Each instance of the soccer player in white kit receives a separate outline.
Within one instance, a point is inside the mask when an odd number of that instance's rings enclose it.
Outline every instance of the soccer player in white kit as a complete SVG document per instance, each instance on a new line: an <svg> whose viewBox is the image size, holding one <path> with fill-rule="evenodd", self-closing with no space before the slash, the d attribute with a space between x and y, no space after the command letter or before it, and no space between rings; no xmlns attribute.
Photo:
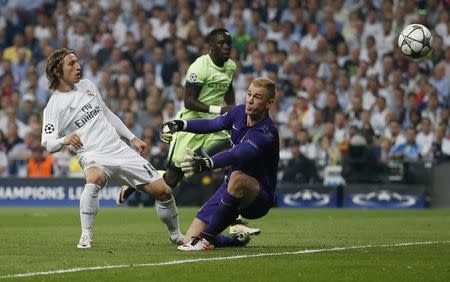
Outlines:
<svg viewBox="0 0 450 282"><path fill-rule="evenodd" d="M66 145L76 152L78 160L83 169L86 182L80 198L80 214L82 234L77 248L90 248L92 244L92 230L95 217L99 209L98 193L107 183L109 179L115 179L150 195L155 198L155 205L158 216L165 224L169 232L171 241L176 244L181 244L183 237L179 228L178 213L171 189L162 178L152 165L139 154L144 154L148 149L147 144L137 138L105 104L96 86L89 80L81 78L81 68L75 53L63 48L55 51L50 54L47 61L46 74L49 80L49 88L53 93L43 113L42 145L51 153L56 152ZM134 149L126 144L120 137L129 140Z"/></svg>

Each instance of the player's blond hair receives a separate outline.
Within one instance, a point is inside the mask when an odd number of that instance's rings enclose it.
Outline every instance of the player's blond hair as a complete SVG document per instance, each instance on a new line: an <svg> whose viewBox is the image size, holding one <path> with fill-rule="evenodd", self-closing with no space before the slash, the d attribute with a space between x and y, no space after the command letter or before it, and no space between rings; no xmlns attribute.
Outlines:
<svg viewBox="0 0 450 282"><path fill-rule="evenodd" d="M275 84L271 79L263 77L261 77L253 80L251 84L256 87L261 87L267 89L269 95L268 96L269 99L274 99L275 97Z"/></svg>
<svg viewBox="0 0 450 282"><path fill-rule="evenodd" d="M58 86L59 79L58 75L62 76L62 68L65 56L74 52L64 48L53 51L49 56L48 55L46 70L46 75L49 81L49 87L51 90L55 90Z"/></svg>

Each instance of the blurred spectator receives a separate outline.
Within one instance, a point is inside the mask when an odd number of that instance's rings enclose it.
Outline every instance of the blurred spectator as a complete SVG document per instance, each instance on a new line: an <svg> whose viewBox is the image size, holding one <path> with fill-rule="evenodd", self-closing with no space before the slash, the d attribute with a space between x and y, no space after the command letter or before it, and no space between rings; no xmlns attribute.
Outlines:
<svg viewBox="0 0 450 282"><path fill-rule="evenodd" d="M27 93L22 97L21 101L20 106L16 115L17 119L23 123L23 124L27 124L30 116L32 114L39 114L38 109L36 103L36 99L33 93Z"/></svg>
<svg viewBox="0 0 450 282"><path fill-rule="evenodd" d="M70 158L69 167L68 176L72 178L84 178L84 175L83 170L78 161L77 157L74 155Z"/></svg>
<svg viewBox="0 0 450 282"><path fill-rule="evenodd" d="M350 141L348 151L343 157L342 165L343 167L342 175L347 183L368 183L375 182L379 181L379 177L380 165L377 157L374 153L374 151L369 148L367 143L364 137L360 135L354 135Z"/></svg>
<svg viewBox="0 0 450 282"><path fill-rule="evenodd" d="M4 145L5 137L4 133L0 129L0 177L5 177L9 175L8 172L8 159L6 153L6 149Z"/></svg>
<svg viewBox="0 0 450 282"><path fill-rule="evenodd" d="M336 112L335 116L334 117L334 128L335 126L334 139L337 144L338 144L342 143L346 138L347 133L346 118L343 112Z"/></svg>
<svg viewBox="0 0 450 282"><path fill-rule="evenodd" d="M335 118L335 114L341 110L337 97L335 93L328 93L325 107L323 110L324 115L323 118L324 122L333 122Z"/></svg>
<svg viewBox="0 0 450 282"><path fill-rule="evenodd" d="M292 156L287 163L284 171L282 180L285 181L299 183L308 183L316 181L319 179L314 161L315 157L315 153L316 149L314 144L312 144L309 136L307 130L301 128L297 133L295 145L291 147L291 152Z"/></svg>
<svg viewBox="0 0 450 282"><path fill-rule="evenodd" d="M125 113L124 111L123 120L124 124L140 139L144 136L143 135L144 130L141 124L137 122L136 115L137 114L131 111L126 111Z"/></svg>
<svg viewBox="0 0 450 282"><path fill-rule="evenodd" d="M4 110L5 115L1 116L0 119L0 128L3 132L7 132L8 136L10 135L9 131L12 130L11 134L14 135L17 133L18 138L23 138L28 131L30 130L28 126L17 118L17 112L15 107L11 105L7 106ZM14 126L11 125L14 124Z"/></svg>
<svg viewBox="0 0 450 282"><path fill-rule="evenodd" d="M370 121L371 126L374 130L376 135L380 135L383 133L387 126L387 116L390 111L387 107L386 104L386 99L384 96L380 95L376 98L376 103L372 111L372 115Z"/></svg>
<svg viewBox="0 0 450 282"><path fill-rule="evenodd" d="M410 162L411 161L418 161L420 158L420 148L416 141L416 129L414 128L408 128L406 131L406 142L392 147L390 154L391 159L392 158Z"/></svg>
<svg viewBox="0 0 450 282"><path fill-rule="evenodd" d="M421 123L421 128L416 137L416 142L420 149L420 155L422 159L427 160L432 160L432 145L434 141L434 134L432 130L432 124L430 118L426 117L423 117Z"/></svg>
<svg viewBox="0 0 450 282"><path fill-rule="evenodd" d="M433 76L429 81L431 85L433 85L437 91L438 96L440 101L444 102L444 104L449 105L450 91L450 78L447 74L446 76L446 71L444 63L443 62L438 64L437 64L434 69Z"/></svg>
<svg viewBox="0 0 450 282"><path fill-rule="evenodd" d="M4 177L8 176L8 159L5 152L4 153L3 149L0 149L0 177Z"/></svg>
<svg viewBox="0 0 450 282"><path fill-rule="evenodd" d="M162 119L163 123L165 123L175 119L177 111L175 111L175 106L173 100L167 100L164 104L162 112Z"/></svg>
<svg viewBox="0 0 450 282"><path fill-rule="evenodd" d="M303 38L301 42L301 47L306 48L311 52L315 52L317 49L318 44L320 39L323 38L319 33L319 29L316 23L312 22L310 22L307 29L308 31L306 35Z"/></svg>
<svg viewBox="0 0 450 282"><path fill-rule="evenodd" d="M442 109L439 104L438 96L436 92L434 91L427 96L428 100L425 105L424 109L422 111L421 116L423 117L427 117L430 119L432 124L436 124L440 122L439 121Z"/></svg>
<svg viewBox="0 0 450 282"><path fill-rule="evenodd" d="M396 120L391 120L388 125L384 133L385 138L389 140L392 145L396 146L400 144L405 143L406 140L402 133L402 129L398 121Z"/></svg>
<svg viewBox="0 0 450 282"><path fill-rule="evenodd" d="M31 60L32 55L31 50L27 47L25 45L25 39L23 34L17 33L19 34L14 35L13 45L8 47L4 49L3 54L3 59L6 60L10 61L12 63L16 63L19 59L19 53L22 52L25 54L23 58L27 61Z"/></svg>
<svg viewBox="0 0 450 282"><path fill-rule="evenodd" d="M446 139L445 134L446 136L446 129L444 126L440 125L438 126L437 126L435 130L434 135L432 146L432 152L433 162L437 164L438 164L444 161L448 161L450 160L450 156L448 152L444 152L443 147L444 140ZM449 142L448 139L445 141Z"/></svg>
<svg viewBox="0 0 450 282"><path fill-rule="evenodd" d="M162 102L160 97L154 96L148 96L145 102L145 106L144 110L138 113L138 123L142 125L144 127L151 127L156 129L159 130L159 126L158 125L159 123L162 119L161 114Z"/></svg>
<svg viewBox="0 0 450 282"><path fill-rule="evenodd" d="M27 176L30 177L36 178L51 177L54 172L54 158L51 154L46 154L44 147L38 146L32 149L32 155L28 162L28 172Z"/></svg>

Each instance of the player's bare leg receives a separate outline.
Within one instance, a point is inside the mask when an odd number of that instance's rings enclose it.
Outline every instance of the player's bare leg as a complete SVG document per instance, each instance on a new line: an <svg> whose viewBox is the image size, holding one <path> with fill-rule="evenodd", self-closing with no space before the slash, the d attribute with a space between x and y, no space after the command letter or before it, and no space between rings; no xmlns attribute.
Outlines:
<svg viewBox="0 0 450 282"><path fill-rule="evenodd" d="M197 218L194 218L188 230L185 235L183 242L185 244L189 242L194 238L199 236L202 231L206 228L207 224L203 221Z"/></svg>
<svg viewBox="0 0 450 282"><path fill-rule="evenodd" d="M163 177L166 182L172 189L176 187L179 182L181 181L183 174L179 171L175 169L169 168L165 171L158 171ZM117 205L121 205L125 203L129 198L132 194L134 194L137 190L132 187L126 186L128 185L125 185L121 186L118 192L116 200Z"/></svg>

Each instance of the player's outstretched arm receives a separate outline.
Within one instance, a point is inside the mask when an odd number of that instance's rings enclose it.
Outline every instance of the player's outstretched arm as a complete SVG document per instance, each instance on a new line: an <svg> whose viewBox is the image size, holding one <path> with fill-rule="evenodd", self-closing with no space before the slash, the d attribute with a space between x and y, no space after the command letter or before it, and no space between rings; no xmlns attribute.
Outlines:
<svg viewBox="0 0 450 282"><path fill-rule="evenodd" d="M218 116L213 119L202 119L180 120L175 120L168 122L164 123L161 127L160 132L160 137L162 141L166 143L170 143L173 137L173 134L179 131L185 131L193 133L200 133L198 134L217 132L226 129L230 129L232 124L226 116Z"/></svg>

